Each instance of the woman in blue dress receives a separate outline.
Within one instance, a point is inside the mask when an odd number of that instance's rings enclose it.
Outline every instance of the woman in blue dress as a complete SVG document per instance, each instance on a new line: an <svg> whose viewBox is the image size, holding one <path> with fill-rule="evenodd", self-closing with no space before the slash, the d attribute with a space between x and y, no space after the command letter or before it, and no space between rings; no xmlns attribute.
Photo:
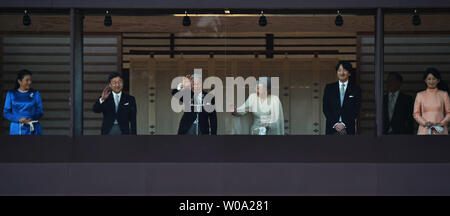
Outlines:
<svg viewBox="0 0 450 216"><path fill-rule="evenodd" d="M7 94L3 112L5 118L11 121L10 128L10 135L42 135L42 130L41 126L38 121L42 117L43 113L43 108L41 99L40 95L38 91L31 88L32 80L32 73L27 70L21 70L18 74L16 81L16 86L14 90L7 92Z"/></svg>

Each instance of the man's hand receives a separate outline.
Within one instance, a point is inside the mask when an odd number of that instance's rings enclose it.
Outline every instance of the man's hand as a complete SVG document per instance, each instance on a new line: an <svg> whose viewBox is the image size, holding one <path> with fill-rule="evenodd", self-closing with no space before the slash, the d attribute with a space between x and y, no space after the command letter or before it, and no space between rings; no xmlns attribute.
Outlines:
<svg viewBox="0 0 450 216"><path fill-rule="evenodd" d="M347 132L345 128L340 131L338 131L338 134L341 135L347 135Z"/></svg>
<svg viewBox="0 0 450 216"><path fill-rule="evenodd" d="M107 85L104 89L102 93L101 100L104 102L109 96L111 92L111 88Z"/></svg>
<svg viewBox="0 0 450 216"><path fill-rule="evenodd" d="M336 131L341 132L344 128L345 130L345 128L344 124L340 123L338 123L335 128Z"/></svg>
<svg viewBox="0 0 450 216"><path fill-rule="evenodd" d="M190 87L191 85L191 80L190 75L186 75L183 79L181 87L182 89L186 87Z"/></svg>

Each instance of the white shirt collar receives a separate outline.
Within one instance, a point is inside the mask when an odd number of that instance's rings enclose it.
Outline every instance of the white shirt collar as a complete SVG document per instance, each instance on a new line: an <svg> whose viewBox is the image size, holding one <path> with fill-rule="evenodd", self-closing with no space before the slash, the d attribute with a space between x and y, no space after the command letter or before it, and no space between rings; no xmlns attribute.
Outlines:
<svg viewBox="0 0 450 216"><path fill-rule="evenodd" d="M389 93L389 94L395 96L393 97L397 97L399 94L399 90L395 91L394 93L390 92Z"/></svg>
<svg viewBox="0 0 450 216"><path fill-rule="evenodd" d="M196 97L201 98L202 96L202 92L198 93L194 93L194 97L195 95Z"/></svg>
<svg viewBox="0 0 450 216"><path fill-rule="evenodd" d="M344 84L345 88L347 86L348 82L348 80L343 83L340 81L339 79L340 86L342 86L342 84Z"/></svg>
<svg viewBox="0 0 450 216"><path fill-rule="evenodd" d="M114 97L116 97L118 95L120 100L122 93L122 91L118 93L115 93L113 90L112 92Z"/></svg>

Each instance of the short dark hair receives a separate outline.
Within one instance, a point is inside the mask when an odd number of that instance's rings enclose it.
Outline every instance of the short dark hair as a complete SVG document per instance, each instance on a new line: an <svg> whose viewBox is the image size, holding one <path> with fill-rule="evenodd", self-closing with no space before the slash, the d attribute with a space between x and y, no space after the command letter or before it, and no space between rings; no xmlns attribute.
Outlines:
<svg viewBox="0 0 450 216"><path fill-rule="evenodd" d="M342 65L343 69L347 70L348 72L352 73L353 68L352 64L348 61L339 61L337 65L336 66L336 73L339 69L340 65Z"/></svg>
<svg viewBox="0 0 450 216"><path fill-rule="evenodd" d="M109 75L108 82L109 84L111 81L111 80L117 77L121 78L123 82L123 80L124 80L121 74L117 73L113 73Z"/></svg>
<svg viewBox="0 0 450 216"><path fill-rule="evenodd" d="M423 80L425 80L429 74L431 74L436 78L440 80L441 80L441 76L439 72L436 68L430 67L431 68L427 68L423 76Z"/></svg>
<svg viewBox="0 0 450 216"><path fill-rule="evenodd" d="M15 89L19 89L20 85L18 82L18 80L21 80L22 81L24 77L28 75L31 76L32 76L32 75L31 71L24 69L23 69L19 71L17 75L17 77L15 81Z"/></svg>
<svg viewBox="0 0 450 216"><path fill-rule="evenodd" d="M387 75L389 76L393 76L399 83L403 83L403 78L400 73L396 72L391 72Z"/></svg>

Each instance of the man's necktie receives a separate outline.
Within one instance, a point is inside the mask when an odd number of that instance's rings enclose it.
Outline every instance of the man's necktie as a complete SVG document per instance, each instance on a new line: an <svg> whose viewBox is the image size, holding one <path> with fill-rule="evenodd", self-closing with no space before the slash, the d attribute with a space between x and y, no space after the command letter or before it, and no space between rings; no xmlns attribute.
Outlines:
<svg viewBox="0 0 450 216"><path fill-rule="evenodd" d="M394 101L395 97L394 99L394 94L390 93L389 109L389 119L391 120L392 118L395 106Z"/></svg>
<svg viewBox="0 0 450 216"><path fill-rule="evenodd" d="M119 96L120 95L116 95L115 106L115 110L117 114L118 111L119 97Z"/></svg>
<svg viewBox="0 0 450 216"><path fill-rule="evenodd" d="M194 106L195 110L196 118L194 122L195 125L196 123L196 128L195 135L199 135L199 112L200 112L199 108L200 104L200 100L199 99L200 95L194 95Z"/></svg>
<svg viewBox="0 0 450 216"><path fill-rule="evenodd" d="M341 84L340 94L340 98L341 106L342 107L344 99L345 93L345 84Z"/></svg>

